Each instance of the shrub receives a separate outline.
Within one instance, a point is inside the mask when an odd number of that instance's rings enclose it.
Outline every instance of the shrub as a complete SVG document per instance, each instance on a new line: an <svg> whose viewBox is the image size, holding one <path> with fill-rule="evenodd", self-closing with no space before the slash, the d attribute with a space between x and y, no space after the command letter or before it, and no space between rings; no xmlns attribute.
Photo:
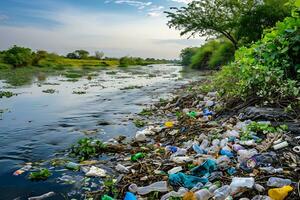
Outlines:
<svg viewBox="0 0 300 200"><path fill-rule="evenodd" d="M184 66L189 66L191 64L191 60L192 58L196 53L198 49L198 47L189 47L187 48L186 48L182 50L181 51L180 56L181 60L181 64Z"/></svg>
<svg viewBox="0 0 300 200"><path fill-rule="evenodd" d="M191 61L191 67L199 69L216 69L232 60L235 51L234 47L231 43L227 41L215 40L211 40L199 48L194 56L192 56Z"/></svg>
<svg viewBox="0 0 300 200"><path fill-rule="evenodd" d="M13 47L6 51L4 56L3 59L5 63L13 65L15 67L27 66L30 65L33 59L33 55L31 49L22 47L14 46Z"/></svg>
<svg viewBox="0 0 300 200"><path fill-rule="evenodd" d="M248 48L244 47L239 49L235 54L235 61L227 66L223 67L222 71L217 75L214 85L215 85L222 97L227 98L246 99L251 97L263 100L270 103L276 103L283 102L286 104L299 102L299 95L300 65L299 58L300 36L299 31L300 21L299 16L285 18L283 22L278 22L275 28L267 31L263 38L252 45Z"/></svg>

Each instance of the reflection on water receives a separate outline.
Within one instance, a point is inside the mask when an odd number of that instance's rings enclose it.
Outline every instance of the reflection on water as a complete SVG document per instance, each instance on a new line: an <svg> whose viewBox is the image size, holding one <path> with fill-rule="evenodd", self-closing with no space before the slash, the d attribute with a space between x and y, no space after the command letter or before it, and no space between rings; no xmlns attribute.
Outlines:
<svg viewBox="0 0 300 200"><path fill-rule="evenodd" d="M25 162L40 160L49 158L56 152L66 149L84 135L84 130L97 130L97 136L103 140L119 135L131 136L138 130L129 119L134 114L140 112L145 105L169 96L171 91L193 79L200 79L200 74L194 71L184 70L180 66L160 65L152 66L134 67L123 69L98 70L92 77L84 77L75 82L69 82L64 76L53 76L36 79L32 84L8 90L18 94L18 95L7 99L5 98L0 99L1 118L0 123L0 199L12 199L21 196L37 195L52 190L63 192L68 187L59 187L55 184L51 184L51 180L44 182L31 182L22 177L13 177L12 172ZM53 94L42 92L50 89L56 90ZM0 89L5 90L6 85L1 81Z"/></svg>

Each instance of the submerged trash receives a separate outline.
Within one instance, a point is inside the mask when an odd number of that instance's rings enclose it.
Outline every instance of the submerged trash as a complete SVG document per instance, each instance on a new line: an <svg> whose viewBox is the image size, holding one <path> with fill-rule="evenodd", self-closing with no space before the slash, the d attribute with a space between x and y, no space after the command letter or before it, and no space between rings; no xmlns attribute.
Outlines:
<svg viewBox="0 0 300 200"><path fill-rule="evenodd" d="M49 192L40 196L33 197L29 197L28 200L42 200L53 196L56 194L53 192Z"/></svg>
<svg viewBox="0 0 300 200"><path fill-rule="evenodd" d="M87 171L86 176L91 177L89 176L94 177L106 177L106 171L100 168L93 166L92 166L88 172Z"/></svg>

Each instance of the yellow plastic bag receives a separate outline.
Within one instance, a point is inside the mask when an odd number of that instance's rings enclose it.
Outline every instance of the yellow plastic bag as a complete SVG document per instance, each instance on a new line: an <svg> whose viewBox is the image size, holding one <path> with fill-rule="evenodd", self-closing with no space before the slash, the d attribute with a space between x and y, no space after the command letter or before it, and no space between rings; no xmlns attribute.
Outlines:
<svg viewBox="0 0 300 200"><path fill-rule="evenodd" d="M168 128L172 128L174 125L174 123L170 121L166 122L165 121L165 126Z"/></svg>
<svg viewBox="0 0 300 200"><path fill-rule="evenodd" d="M293 187L289 186L283 186L285 187L270 189L268 192L269 197L270 197L274 200L283 200L287 197L289 192L293 190Z"/></svg>
<svg viewBox="0 0 300 200"><path fill-rule="evenodd" d="M184 200L197 200L193 192L188 192L184 194L183 199Z"/></svg>

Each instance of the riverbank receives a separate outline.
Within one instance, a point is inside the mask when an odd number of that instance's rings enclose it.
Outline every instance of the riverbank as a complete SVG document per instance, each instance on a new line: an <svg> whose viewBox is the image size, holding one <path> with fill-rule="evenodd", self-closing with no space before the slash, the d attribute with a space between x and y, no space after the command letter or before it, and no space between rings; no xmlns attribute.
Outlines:
<svg viewBox="0 0 300 200"><path fill-rule="evenodd" d="M230 198L237 199L244 197L250 199L268 199L267 195L271 196L284 189L276 189L284 186L288 190L282 195L288 195L288 199L298 199L298 185L299 177L298 170L300 159L297 150L299 143L299 116L292 113L286 113L282 110L267 108L258 109L249 104L231 113L221 111L224 103L218 100L217 93L204 91L202 86L210 82L202 81L191 83L174 92L173 98L163 100L144 109L139 115L133 118L145 127L139 129L133 139L121 135L104 143L96 137L87 137L91 139L82 139L76 144L67 153L72 160L64 158L48 161L52 165L49 169L52 173L59 170L76 171L74 175L66 175L57 178L66 183L75 181L78 174L84 176L84 182L80 181L81 197L97 199L122 199L128 191L140 199L206 199L213 197L220 199ZM29 171L37 171L41 166L33 164L33 168ZM99 186L92 185L100 182ZM42 166L47 166L43 162Z"/></svg>

